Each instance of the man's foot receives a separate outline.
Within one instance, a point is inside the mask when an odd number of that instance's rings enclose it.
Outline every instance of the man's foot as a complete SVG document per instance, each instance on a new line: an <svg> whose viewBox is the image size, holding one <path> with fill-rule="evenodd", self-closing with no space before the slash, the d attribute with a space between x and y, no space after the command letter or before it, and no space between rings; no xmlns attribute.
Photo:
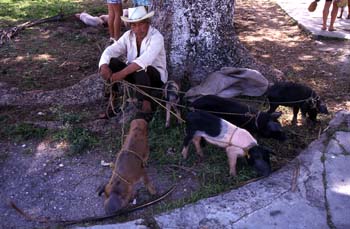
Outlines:
<svg viewBox="0 0 350 229"><path fill-rule="evenodd" d="M333 28L328 28L328 31L332 32L337 30Z"/></svg>
<svg viewBox="0 0 350 229"><path fill-rule="evenodd" d="M323 30L325 31L327 28L324 26L320 29Z"/></svg>

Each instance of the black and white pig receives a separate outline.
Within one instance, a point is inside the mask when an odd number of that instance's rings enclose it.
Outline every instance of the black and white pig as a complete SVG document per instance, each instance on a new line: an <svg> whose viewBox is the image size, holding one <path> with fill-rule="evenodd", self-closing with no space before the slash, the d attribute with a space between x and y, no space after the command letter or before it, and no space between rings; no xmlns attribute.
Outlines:
<svg viewBox="0 0 350 229"><path fill-rule="evenodd" d="M194 101L191 105L193 108L204 111L211 112L215 115L228 121L231 123L247 130L251 133L257 133L263 137L272 138L282 141L286 140L286 136L283 131L282 127L278 120L282 113L280 112L275 112L269 113L261 111L247 105L239 103L230 99L223 98L213 95L206 95Z"/></svg>
<svg viewBox="0 0 350 229"><path fill-rule="evenodd" d="M326 105L316 93L316 92L309 87L308 86L292 82L278 82L269 88L266 93L270 106L269 112L271 113L275 111L279 105L293 108L293 117L292 122L294 125L297 121L297 116L300 109L302 116L304 121L307 117L315 123L317 120L317 114L319 113L328 114L328 111Z"/></svg>
<svg viewBox="0 0 350 229"><path fill-rule="evenodd" d="M257 171L258 175L267 176L271 173L270 156L271 151L264 147L259 146L255 138L246 130L238 127L212 114L198 111L199 112L189 112L186 121L186 135L184 139L182 154L185 159L187 158L190 141L194 143L196 149L196 153L202 158L203 154L200 144L201 137L210 143L220 147L225 148L229 163L230 173L232 176L236 176L236 165L237 157L246 157L248 164L252 166Z"/></svg>

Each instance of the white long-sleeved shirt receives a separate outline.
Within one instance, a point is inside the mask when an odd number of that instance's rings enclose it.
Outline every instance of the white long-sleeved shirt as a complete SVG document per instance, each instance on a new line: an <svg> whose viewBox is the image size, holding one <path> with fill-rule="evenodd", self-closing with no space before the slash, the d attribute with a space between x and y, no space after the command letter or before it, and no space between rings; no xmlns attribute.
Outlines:
<svg viewBox="0 0 350 229"><path fill-rule="evenodd" d="M168 78L168 73L166 67L166 55L164 45L164 39L160 32L151 26L150 25L148 32L146 36L142 41L140 49L140 54L137 58L137 50L136 37L134 33L130 30L124 33L122 37L116 42L112 45L105 49L101 56L99 63L99 67L104 64L109 64L112 57L117 58L123 55L127 57L127 64L133 62L140 66L142 69L146 69L150 65L154 67L159 71L161 78L162 82L166 82Z"/></svg>

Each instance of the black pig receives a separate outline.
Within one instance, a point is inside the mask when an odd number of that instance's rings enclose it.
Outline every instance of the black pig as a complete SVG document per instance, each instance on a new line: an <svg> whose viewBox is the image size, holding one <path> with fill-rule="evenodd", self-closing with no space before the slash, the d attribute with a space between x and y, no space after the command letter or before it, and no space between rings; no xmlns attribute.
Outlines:
<svg viewBox="0 0 350 229"><path fill-rule="evenodd" d="M314 90L307 86L292 82L280 82L276 83L267 90L266 94L270 104L269 112L271 113L275 111L279 105L293 108L293 116L292 123L295 124L297 120L297 116L300 109L302 116L304 121L307 117L315 123L317 120L317 113L329 114L326 106L319 96L318 96Z"/></svg>
<svg viewBox="0 0 350 229"><path fill-rule="evenodd" d="M264 137L278 139L276 140L284 141L286 138L286 136L282 129L281 125L278 120L282 113L280 112L267 113L237 102L232 100L223 98L213 95L206 95L194 101L191 105L193 108L209 112L234 124L249 131L251 133L257 133Z"/></svg>

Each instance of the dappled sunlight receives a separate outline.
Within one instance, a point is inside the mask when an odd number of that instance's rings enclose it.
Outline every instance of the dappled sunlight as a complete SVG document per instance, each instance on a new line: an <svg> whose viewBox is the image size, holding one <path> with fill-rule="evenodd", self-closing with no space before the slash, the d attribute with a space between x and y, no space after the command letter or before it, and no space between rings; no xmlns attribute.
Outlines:
<svg viewBox="0 0 350 229"><path fill-rule="evenodd" d="M48 156L62 156L67 148L68 148L68 143L64 141L58 142L54 142L52 143L48 141L44 141L40 143L39 143L37 147L36 148L35 157Z"/></svg>
<svg viewBox="0 0 350 229"><path fill-rule="evenodd" d="M39 143L38 144L34 151L34 157L28 169L27 173L32 174L34 174L40 171L44 167L48 166L49 164L53 162L55 164L60 167L61 164L59 158L60 158L65 155L64 154L66 149L66 144L61 142L55 142L53 143L49 141L43 141ZM45 177L48 174L44 173Z"/></svg>
<svg viewBox="0 0 350 229"><path fill-rule="evenodd" d="M350 196L350 180L348 179L349 180L345 180L341 182L337 183L331 187L331 191L339 194Z"/></svg>
<svg viewBox="0 0 350 229"><path fill-rule="evenodd" d="M17 56L15 59L16 62L19 62L25 60L25 57L23 56Z"/></svg>
<svg viewBox="0 0 350 229"><path fill-rule="evenodd" d="M271 55L269 54L264 54L262 55L261 56L261 57L266 58L271 58Z"/></svg>
<svg viewBox="0 0 350 229"><path fill-rule="evenodd" d="M41 39L49 39L51 35L49 30L46 31L42 32L39 34L39 35Z"/></svg>
<svg viewBox="0 0 350 229"><path fill-rule="evenodd" d="M334 111L336 111L345 110L350 111L350 101L346 101L339 103L334 106Z"/></svg>
<svg viewBox="0 0 350 229"><path fill-rule="evenodd" d="M35 55L33 58L33 60L38 61L51 61L56 59L51 56L52 55L46 54L37 54L39 55Z"/></svg>
<svg viewBox="0 0 350 229"><path fill-rule="evenodd" d="M298 57L299 60L306 61L311 61L315 59L315 57L311 55L309 55L305 54L307 55L302 55Z"/></svg>

